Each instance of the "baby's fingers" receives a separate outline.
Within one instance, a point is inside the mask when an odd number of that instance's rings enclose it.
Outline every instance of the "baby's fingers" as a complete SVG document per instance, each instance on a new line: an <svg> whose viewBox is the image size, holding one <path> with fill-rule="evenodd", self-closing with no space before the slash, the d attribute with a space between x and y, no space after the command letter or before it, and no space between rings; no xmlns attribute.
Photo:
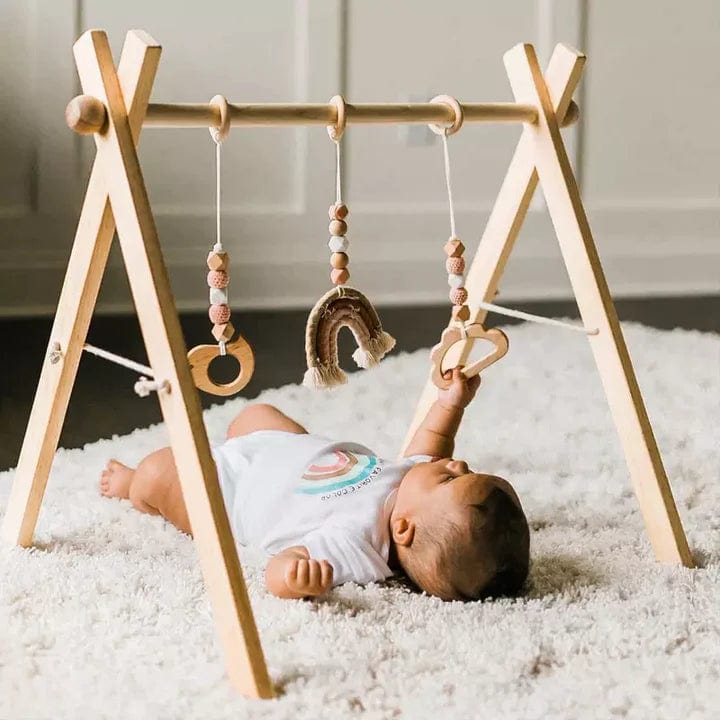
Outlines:
<svg viewBox="0 0 720 720"><path fill-rule="evenodd" d="M334 572L332 565L328 561L324 560L320 562L321 576L321 586L323 590L329 589L332 585Z"/></svg>
<svg viewBox="0 0 720 720"><path fill-rule="evenodd" d="M320 563L317 561L312 559L308 561L309 571L307 584L306 586L308 590L315 592L319 589L321 574Z"/></svg>
<svg viewBox="0 0 720 720"><path fill-rule="evenodd" d="M299 559L297 562L297 569L295 575L295 583L298 588L303 588L307 586L309 577L309 561L306 559Z"/></svg>

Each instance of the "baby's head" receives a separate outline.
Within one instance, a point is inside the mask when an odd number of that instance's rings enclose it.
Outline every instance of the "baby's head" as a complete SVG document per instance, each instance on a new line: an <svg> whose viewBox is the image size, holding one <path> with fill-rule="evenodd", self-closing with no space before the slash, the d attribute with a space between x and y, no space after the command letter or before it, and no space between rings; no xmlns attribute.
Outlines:
<svg viewBox="0 0 720 720"><path fill-rule="evenodd" d="M489 596L514 595L520 591L528 574L529 558L529 532L528 525L517 495L508 482L498 477L470 472L466 462L446 458L417 464L403 477L390 520L390 531L399 563L412 581L426 592L444 599L474 600Z"/></svg>

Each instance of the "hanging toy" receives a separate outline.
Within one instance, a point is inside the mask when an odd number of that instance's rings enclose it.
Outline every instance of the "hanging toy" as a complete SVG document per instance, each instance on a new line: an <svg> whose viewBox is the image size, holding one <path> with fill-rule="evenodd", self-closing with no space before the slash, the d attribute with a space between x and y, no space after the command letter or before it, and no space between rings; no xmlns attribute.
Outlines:
<svg viewBox="0 0 720 720"><path fill-rule="evenodd" d="M452 379L444 377L443 363L447 354L459 341L487 340L495 346L494 351L474 362L463 367L463 374L467 377L475 376L501 358L507 353L509 344L507 336L499 329L493 328L486 330L481 323L470 323L470 309L467 304L468 293L465 287L465 262L463 255L465 248L456 233L455 215L451 181L450 162L447 138L459 130L463 121L462 107L456 99L445 95L434 97L431 102L447 104L454 110L454 121L452 125L444 128L431 124L430 129L442 137L444 156L444 164L449 206L451 234L443 249L447 257L445 265L448 274L449 298L452 303L452 324L442 333L440 341L431 351L430 358L433 365L431 379L438 388L445 389L451 386Z"/></svg>
<svg viewBox="0 0 720 720"><path fill-rule="evenodd" d="M209 317L213 325L212 333L218 343L211 345L199 345L191 349L187 356L194 383L201 390L207 393L220 396L228 396L237 393L247 385L254 373L254 354L248 342L239 333L235 340L231 342L235 329L230 321L231 313L228 300L229 270L229 257L223 246L221 236L221 144L227 137L230 127L230 118L228 104L224 96L216 95L209 103L219 108L221 122L218 128L210 128L210 133L215 143L216 151L216 241L207 259L208 272L207 277L210 304ZM237 376L230 383L217 383L209 377L209 365L217 356L232 355L240 364Z"/></svg>
<svg viewBox="0 0 720 720"><path fill-rule="evenodd" d="M308 368L304 376L303 385L315 388L335 386L347 382L346 373L339 367L338 358L337 336L342 327L349 327L358 345L352 357L360 368L368 368L377 364L395 346L395 340L384 331L376 311L368 299L356 289L345 287L350 276L348 268L349 258L349 241L346 236L348 208L342 199L341 154L341 140L346 124L346 107L342 96L335 96L329 101L337 107L337 120L335 126L328 126L328 133L336 148L336 201L329 209L329 227L330 237L328 245L331 251L330 263L331 267L330 278L335 287L318 300L310 313L306 328L306 356Z"/></svg>

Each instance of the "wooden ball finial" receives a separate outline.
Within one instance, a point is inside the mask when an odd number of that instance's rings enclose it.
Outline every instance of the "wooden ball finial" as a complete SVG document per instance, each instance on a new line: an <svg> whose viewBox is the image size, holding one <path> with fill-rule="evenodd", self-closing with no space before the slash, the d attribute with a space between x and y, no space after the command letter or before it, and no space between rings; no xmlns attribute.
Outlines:
<svg viewBox="0 0 720 720"><path fill-rule="evenodd" d="M579 117L579 108L576 102L573 99L570 103L561 124L561 127L566 127L570 126L574 124L578 121Z"/></svg>
<svg viewBox="0 0 720 720"><path fill-rule="evenodd" d="M68 103L65 113L65 117L68 127L78 134L85 135L93 134L102 130L107 120L107 115L105 107L101 101L94 97L89 95L80 95L75 97Z"/></svg>

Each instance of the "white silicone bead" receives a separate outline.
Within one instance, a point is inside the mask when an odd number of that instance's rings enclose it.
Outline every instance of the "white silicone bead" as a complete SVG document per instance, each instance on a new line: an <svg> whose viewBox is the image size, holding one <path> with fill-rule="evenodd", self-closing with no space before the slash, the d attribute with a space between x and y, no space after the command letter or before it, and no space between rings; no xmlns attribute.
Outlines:
<svg viewBox="0 0 720 720"><path fill-rule="evenodd" d="M461 274L454 274L450 273L452 274L448 274L448 285L453 288L458 288L463 286L464 282L464 276Z"/></svg>
<svg viewBox="0 0 720 720"><path fill-rule="evenodd" d="M226 289L211 288L209 294L210 305L219 305L228 304L228 295Z"/></svg>
<svg viewBox="0 0 720 720"><path fill-rule="evenodd" d="M329 240L328 245L331 251L336 252L346 252L349 246L349 240L344 236L331 236Z"/></svg>

